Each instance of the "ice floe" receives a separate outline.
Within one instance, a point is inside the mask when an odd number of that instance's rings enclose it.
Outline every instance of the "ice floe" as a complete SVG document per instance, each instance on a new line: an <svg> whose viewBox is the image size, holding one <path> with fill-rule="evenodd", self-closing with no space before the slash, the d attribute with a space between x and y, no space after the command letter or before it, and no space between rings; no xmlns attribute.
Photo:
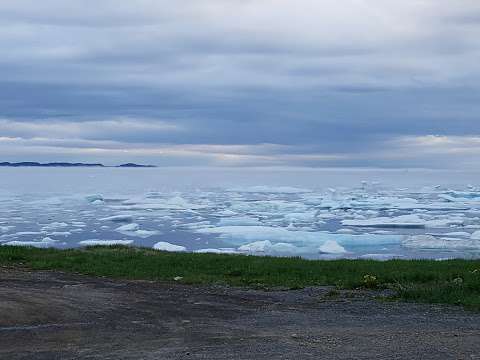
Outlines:
<svg viewBox="0 0 480 360"><path fill-rule="evenodd" d="M238 251L247 253L258 254L281 255L293 255L301 252L303 250L289 243L273 243L267 239L263 241L258 241L243 245L238 247Z"/></svg>
<svg viewBox="0 0 480 360"><path fill-rule="evenodd" d="M218 226L242 225L262 225L262 223L259 219L245 216L241 216L243 217L237 217L223 218L219 220Z"/></svg>
<svg viewBox="0 0 480 360"><path fill-rule="evenodd" d="M440 237L429 235L414 235L412 236L407 236L402 242L402 246L409 248L426 249L440 249L444 250L465 249L476 249L480 250L480 240L472 239L457 238L445 237Z"/></svg>
<svg viewBox="0 0 480 360"><path fill-rule="evenodd" d="M94 195L89 195L84 198L90 203L95 204L102 204L104 203L104 199L102 195L98 194L92 194Z"/></svg>
<svg viewBox="0 0 480 360"><path fill-rule="evenodd" d="M11 241L3 244L3 245L12 246L28 246L40 248L46 248L55 246L55 244L59 241L48 237L46 237L39 241Z"/></svg>
<svg viewBox="0 0 480 360"><path fill-rule="evenodd" d="M87 240L83 240L79 242L79 245L86 246L96 246L100 245L103 246L124 245L129 245L133 243L133 240L104 240L94 239L91 239Z"/></svg>
<svg viewBox="0 0 480 360"><path fill-rule="evenodd" d="M148 230L140 229L140 225L136 223L131 223L120 226L114 230L118 232L128 236L144 238L159 234L161 232L154 230Z"/></svg>
<svg viewBox="0 0 480 360"><path fill-rule="evenodd" d="M229 252L258 255L301 256L326 259L342 257L351 258L369 255L381 258L396 255L413 256L444 257L446 251L455 251L455 257L480 257L480 188L473 186L458 186L454 188L431 185L418 187L401 184L387 184L388 176L381 185L370 181L361 183L360 179L351 187L343 187L343 180L318 186L316 180L296 184L290 180L279 186L264 185L220 188L217 181L211 188L186 188L181 192L174 186L169 187L156 180L148 179L147 193L137 189L137 182L132 182L116 189L111 188L119 184L108 181L102 185L96 184L93 176L92 182L82 189L83 181L73 194L70 187L65 187L63 194L56 188L48 193L6 194L0 200L0 243L31 243L38 247L56 246L63 247L78 246L81 239L107 239L124 238L135 245L151 247L155 244L166 249L180 239L187 249L197 249L201 252ZM38 240L43 238L62 239L49 241ZM159 235L169 243L159 242Z"/></svg>
<svg viewBox="0 0 480 360"><path fill-rule="evenodd" d="M225 254L233 254L237 253L237 250L232 248L207 248L203 249L195 250L196 253L206 253Z"/></svg>
<svg viewBox="0 0 480 360"><path fill-rule="evenodd" d="M298 194L312 192L308 189L294 187L284 186L251 186L249 187L237 187L228 189L226 190L230 192L249 193L261 193L282 194Z"/></svg>
<svg viewBox="0 0 480 360"><path fill-rule="evenodd" d="M402 236L398 235L377 235L365 234L361 235L341 234L307 231L289 231L287 228L263 226L224 226L209 228L197 229L196 232L206 234L218 234L223 238L234 242L250 242L257 241L261 239L276 242L283 242L304 245L302 246L322 245L329 240L334 240L343 245L351 244L355 245L362 244L366 245L381 244L396 244L401 242Z"/></svg>
<svg viewBox="0 0 480 360"><path fill-rule="evenodd" d="M13 226L0 226L0 233L6 233L10 231L12 229L16 227Z"/></svg>
<svg viewBox="0 0 480 360"><path fill-rule="evenodd" d="M61 229L65 228L69 226L67 223L63 222L52 222L54 223L47 224L43 226L42 225L42 230L45 231L49 231L54 230Z"/></svg>
<svg viewBox="0 0 480 360"><path fill-rule="evenodd" d="M426 219L417 214L411 214L407 215L402 215L394 217L381 217L366 219L362 219L342 220L342 225L348 226L363 227L399 228L424 228L447 227L453 225L463 225L466 220L462 217L453 217L447 218L443 217Z"/></svg>
<svg viewBox="0 0 480 360"><path fill-rule="evenodd" d="M336 241L332 240L326 240L324 244L319 247L318 249L321 253L334 254L340 254L345 253L347 252L343 246L339 245Z"/></svg>
<svg viewBox="0 0 480 360"><path fill-rule="evenodd" d="M167 242L158 242L153 245L153 247L154 249L163 251L176 252L182 252L187 250L186 247L172 244Z"/></svg>

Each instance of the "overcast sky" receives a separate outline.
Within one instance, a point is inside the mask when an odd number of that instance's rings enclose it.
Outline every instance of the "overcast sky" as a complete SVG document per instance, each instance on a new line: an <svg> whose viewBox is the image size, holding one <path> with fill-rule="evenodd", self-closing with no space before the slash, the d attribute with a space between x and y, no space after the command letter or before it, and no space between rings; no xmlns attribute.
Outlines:
<svg viewBox="0 0 480 360"><path fill-rule="evenodd" d="M261 166L479 168L480 159L480 0L182 0L177 2L158 0L16 0L0 2L0 161L100 161L108 164L129 161L166 165Z"/></svg>

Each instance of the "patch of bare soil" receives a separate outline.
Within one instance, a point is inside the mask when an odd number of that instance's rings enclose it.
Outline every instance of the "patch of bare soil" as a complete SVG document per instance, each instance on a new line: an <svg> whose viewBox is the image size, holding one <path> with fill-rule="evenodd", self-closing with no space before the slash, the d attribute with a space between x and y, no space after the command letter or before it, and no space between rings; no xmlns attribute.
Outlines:
<svg viewBox="0 0 480 360"><path fill-rule="evenodd" d="M0 273L0 359L265 359L480 359L480 314L450 307L387 302L375 300L378 293L353 291L331 292L331 288L313 288L291 291L264 291L212 286L196 286L140 281L123 281L44 271L36 272L21 269L1 268Z"/></svg>

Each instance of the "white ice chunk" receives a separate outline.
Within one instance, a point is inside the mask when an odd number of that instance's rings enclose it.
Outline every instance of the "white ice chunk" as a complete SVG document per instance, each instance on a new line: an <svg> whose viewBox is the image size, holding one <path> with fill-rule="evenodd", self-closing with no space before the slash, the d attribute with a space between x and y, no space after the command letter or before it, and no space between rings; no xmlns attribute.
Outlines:
<svg viewBox="0 0 480 360"><path fill-rule="evenodd" d="M448 238L444 237L438 237L430 235L415 235L411 236L407 236L402 242L402 246L409 248L430 249L443 249L447 250L460 249L480 249L480 241L473 239Z"/></svg>
<svg viewBox="0 0 480 360"><path fill-rule="evenodd" d="M310 211L312 212L299 212L289 213L284 216L284 219L289 222L313 222L315 219L316 212L314 211Z"/></svg>
<svg viewBox="0 0 480 360"><path fill-rule="evenodd" d="M346 252L345 248L337 243L336 241L332 240L327 240L324 244L319 247L319 251L323 253L333 254L337 254L346 253Z"/></svg>
<svg viewBox="0 0 480 360"><path fill-rule="evenodd" d="M376 235L366 234L362 235L340 234L335 234L320 232L298 230L300 231L290 231L286 228L263 226L226 226L222 227L218 227L201 229L195 230L199 233L210 234L218 234L223 238L228 239L234 242L250 242L259 241L259 239L268 240L272 242L280 242L295 243L305 245L313 245L320 246L328 240L334 240L343 245L348 245L352 244L363 245L394 244L400 243L403 237L396 235Z"/></svg>
<svg viewBox="0 0 480 360"><path fill-rule="evenodd" d="M241 217L222 218L219 222L218 225L219 226L242 225L262 225L261 221L260 221L256 218L254 218L246 216Z"/></svg>
<svg viewBox="0 0 480 360"><path fill-rule="evenodd" d="M480 231L474 231L476 232L472 233L471 238L473 240L480 240Z"/></svg>
<svg viewBox="0 0 480 360"><path fill-rule="evenodd" d="M213 248L208 248L204 249L200 249L195 251L197 253L206 253L225 254L234 254L238 252L235 249L231 248L221 248L217 249Z"/></svg>
<svg viewBox="0 0 480 360"><path fill-rule="evenodd" d="M352 229L344 228L340 229L339 228L336 232L340 234L353 234L356 232Z"/></svg>
<svg viewBox="0 0 480 360"><path fill-rule="evenodd" d="M160 232L159 231L151 230L144 230L140 229L130 233L133 235L131 236L136 236L142 238L147 238L156 235L160 234Z"/></svg>
<svg viewBox="0 0 480 360"><path fill-rule="evenodd" d="M375 253L371 253L369 254L365 254L360 256L359 258L361 259L376 260L381 261L385 261L393 259L403 258L404 256L400 254L395 254Z"/></svg>
<svg viewBox="0 0 480 360"><path fill-rule="evenodd" d="M204 209L208 207L208 205L202 204L195 204L191 203L187 200L180 196L174 196L174 197L167 199L160 198L156 197L144 197L134 198L124 201L121 206L112 206L112 208L117 208L127 210L193 210Z"/></svg>
<svg viewBox="0 0 480 360"><path fill-rule="evenodd" d="M125 235L135 237L146 238L160 233L161 232L152 230L154 231L140 229L140 228L139 224L135 223L129 223L131 224L126 224L119 227L114 230Z"/></svg>
<svg viewBox="0 0 480 360"><path fill-rule="evenodd" d="M89 195L85 197L86 200L91 203L97 203L95 202L103 203L104 201L104 199L102 195L98 194L92 194L94 195Z"/></svg>
<svg viewBox="0 0 480 360"><path fill-rule="evenodd" d="M139 224L135 223L129 223L131 224L126 224L119 227L115 229L115 230L119 232L132 231L136 231L140 229Z"/></svg>
<svg viewBox="0 0 480 360"><path fill-rule="evenodd" d="M417 214L411 214L407 215L403 215L394 217L380 217L361 220L363 219L343 220L342 224L346 226L368 227L403 228L426 228L447 227L453 225L461 225L464 223L464 219L460 217L424 219Z"/></svg>
<svg viewBox="0 0 480 360"><path fill-rule="evenodd" d="M54 223L47 224L41 227L43 231L48 231L65 228L66 227L68 227L68 224L64 222L52 222Z"/></svg>
<svg viewBox="0 0 480 360"><path fill-rule="evenodd" d="M0 233L5 233L9 231L15 227L13 226L0 226Z"/></svg>
<svg viewBox="0 0 480 360"><path fill-rule="evenodd" d="M101 245L105 246L122 245L129 245L133 243L133 240L105 240L91 239L89 240L84 240L79 242L80 245L87 246L94 246Z"/></svg>
<svg viewBox="0 0 480 360"><path fill-rule="evenodd" d="M238 249L240 251L250 252L254 252L258 253L265 252L271 248L272 247L272 243L268 240L263 240L265 241L258 241L240 246Z"/></svg>
<svg viewBox="0 0 480 360"><path fill-rule="evenodd" d="M13 246L30 246L40 248L46 248L54 246L56 242L58 242L59 241L48 237L44 237L41 241L11 241L4 244L2 245Z"/></svg>
<svg viewBox="0 0 480 360"><path fill-rule="evenodd" d="M67 231L60 232L56 231L54 232L50 232L46 235L51 236L67 236L71 235L71 232Z"/></svg>
<svg viewBox="0 0 480 360"><path fill-rule="evenodd" d="M172 244L167 242L157 242L157 243L153 245L153 248L157 250L173 252L182 252L187 250L186 247Z"/></svg>
<svg viewBox="0 0 480 360"><path fill-rule="evenodd" d="M312 191L308 189L286 186L252 186L250 187L239 187L228 189L226 190L230 192L257 193L261 193L282 194L292 194L307 193Z"/></svg>

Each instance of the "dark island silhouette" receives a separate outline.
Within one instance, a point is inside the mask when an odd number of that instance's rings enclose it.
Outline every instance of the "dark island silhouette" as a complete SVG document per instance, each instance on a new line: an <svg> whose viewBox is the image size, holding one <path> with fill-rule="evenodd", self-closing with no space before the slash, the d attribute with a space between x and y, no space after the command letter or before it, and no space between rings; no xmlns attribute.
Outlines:
<svg viewBox="0 0 480 360"><path fill-rule="evenodd" d="M0 162L0 166L5 167L109 167L132 168L147 168L156 167L153 165L147 165L131 163L127 163L119 165L113 166L107 166L100 163L80 163L58 162L52 162L46 163L32 162L28 161L26 162Z"/></svg>

